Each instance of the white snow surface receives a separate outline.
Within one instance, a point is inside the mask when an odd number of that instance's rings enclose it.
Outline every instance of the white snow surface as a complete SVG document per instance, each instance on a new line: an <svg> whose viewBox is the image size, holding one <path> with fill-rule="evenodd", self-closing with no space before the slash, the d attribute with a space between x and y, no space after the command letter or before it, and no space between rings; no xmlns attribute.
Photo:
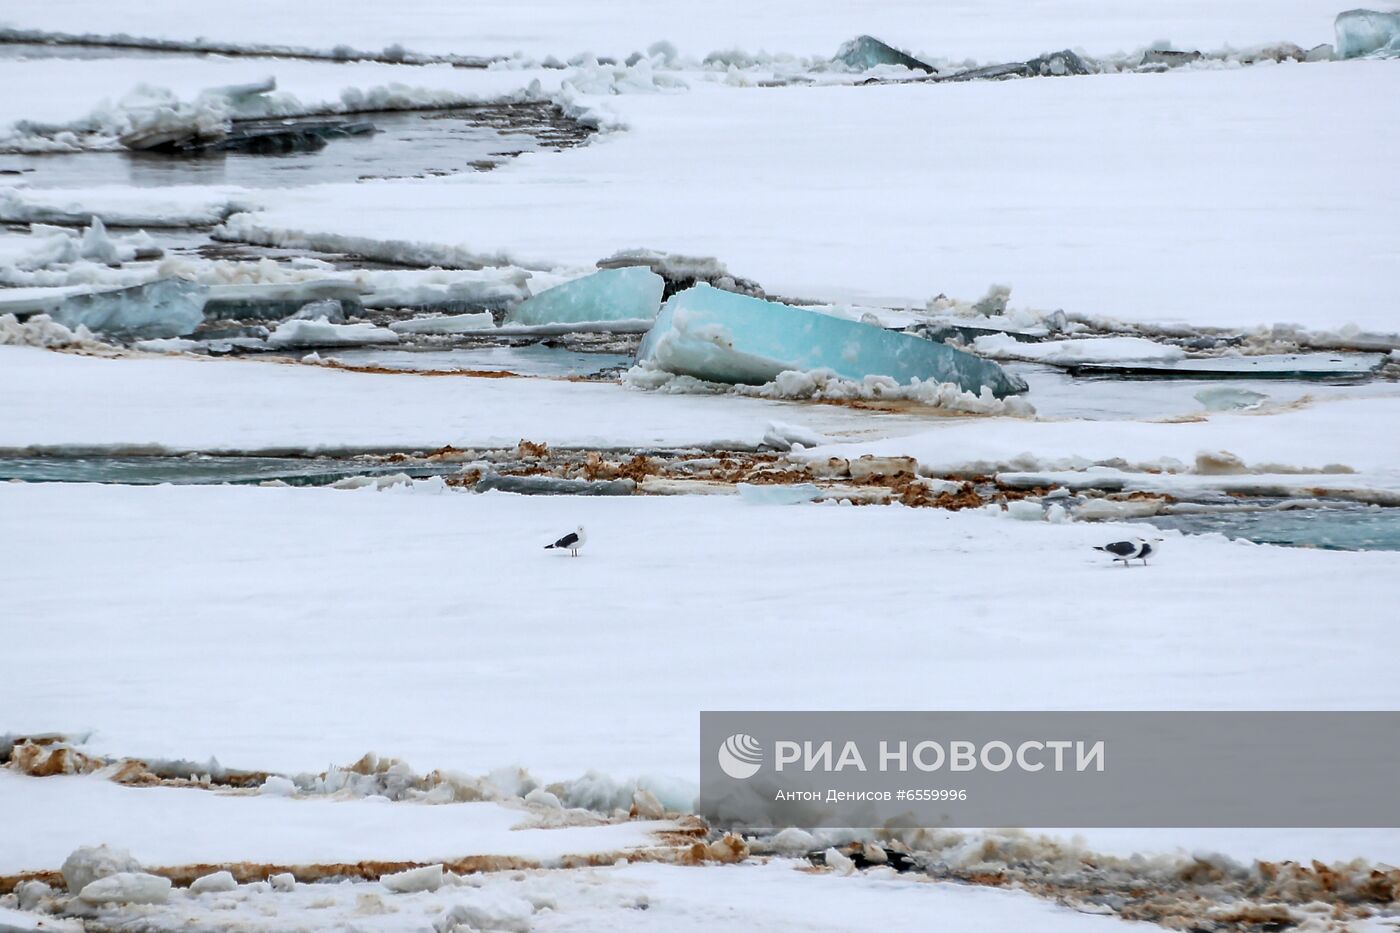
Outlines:
<svg viewBox="0 0 1400 933"><path fill-rule="evenodd" d="M204 0L192 6L173 0L155 0L133 9L118 9L95 0L9 0L2 19L11 27L71 34L117 35L193 41L208 37L225 43L290 46L326 50L341 44L373 52L395 44L414 52L475 55L525 54L566 58L583 52L622 57L668 39L685 55L698 56L724 49L831 56L844 41L865 32L918 54L998 60L1021 59L1066 46L1098 54L1138 48L1156 40L1170 40L1181 48L1240 46L1287 40L1306 47L1333 40L1333 19L1342 6L1328 0L1239 0L1226 4L1202 0L1165 0L1148 8L1128 0L1072 0L1043 7L1006 0L950 0L932 6L913 0L847 0L822 6L819 14L801 0L777 0L758 6L733 0L675 0L615 2L601 7L583 7L565 0L490 0L462 6L417 0L387 6L367 0L310 0L293 16L273 0L251 0L235 9Z"/></svg>
<svg viewBox="0 0 1400 933"><path fill-rule="evenodd" d="M1400 142L1400 124L1377 118L1372 101L1400 93L1400 70L1385 62L1357 61L964 84L749 89L694 80L688 93L582 98L627 128L565 153L530 153L491 173L264 193L265 211L229 218L229 234L268 244L331 243L353 237L507 257L525 266L583 265L637 246L717 258L775 295L864 304L921 305L933 295L981 295L989 282L1012 282L1019 304L1109 319L1239 327L1293 323L1324 330L1400 331L1394 308L1374 296L1400 251L1400 179L1390 170Z"/></svg>
<svg viewBox="0 0 1400 933"><path fill-rule="evenodd" d="M418 771L452 767L476 774L519 763L544 780L576 778L588 766L618 776L691 777L695 766L695 709L821 708L854 671L881 671L878 691L847 688L840 705L852 708L1389 708L1395 698L1389 667L1400 636L1381 607L1400 598L1400 553L1282 549L1172 534L1160 564L1125 572L1089 548L1142 527L1016 522L982 512L807 505L756 509L736 497L562 498L452 492L428 483L386 491L280 488L0 484L0 513L24 531L0 542L0 576L11 616L30 634L8 648L9 672L0 684L6 731L97 730L90 744L103 753L202 760L295 773L354 761L368 750L403 758ZM576 523L590 528L590 548L576 560L541 548ZM373 702L334 701L355 684L373 685ZM459 728L424 710L461 710L471 724ZM711 580L705 599L688 599L699 566ZM685 528L684 555L659 544L676 528ZM1056 594L1027 609L1026 592ZM1015 555L1015 586L1007 585L1008 555ZM958 607L930 620L929 605Z"/></svg>
<svg viewBox="0 0 1400 933"><path fill-rule="evenodd" d="M257 450L273 448L362 448L433 449L450 443L456 447L513 446L522 438L558 446L684 446L709 444L755 446L763 441L771 421L794 422L829 436L874 436L938 420L934 415L910 417L864 413L834 406L817 406L726 396L666 396L605 383L350 373L302 365L261 362L151 358L111 360L56 353L24 347L0 347L0 393L6 400L6 416L0 420L0 449L40 446L157 446L175 450Z"/></svg>
<svg viewBox="0 0 1400 933"><path fill-rule="evenodd" d="M985 513L814 505L756 509L735 497L557 498L447 492L431 483L389 491L276 488L0 484L0 512L27 532L0 540L0 581L29 637L13 645L0 691L6 731L89 731L91 751L300 772L353 761L369 749L404 758L419 772L442 767L478 774L518 763L542 780L577 778L585 767L672 783L693 780L696 708L822 708L840 683L843 708L1365 709L1394 705L1389 665L1400 639L1381 607L1400 598L1400 554L1290 550L1170 534L1169 548L1152 568L1115 569L1090 547L1142 528L1017 522ZM119 787L94 778L28 779L0 772L0 806L49 828L14 850L11 860L60 859L76 845L104 841L129 848L146 866L191 856L445 858L467 841L482 852L538 838L547 849L560 831L501 834L514 815L493 805L392 804ZM1214 848L1238 857L1400 860L1400 834L1393 831L1093 831L1088 841L1113 852ZM575 561L539 547L557 536L562 514L591 528L591 549ZM696 566L723 583L687 600ZM853 671L881 671L878 691L851 689ZM687 530L684 559L657 543L678 527ZM373 702L337 702L353 684L373 685ZM1028 612L1025 593L1055 593ZM423 711L463 710L461 724ZM958 607L930 621L927 605ZM1015 585L1007 585L1008 555L1015 555ZM529 578L528 590L498 583Z"/></svg>
<svg viewBox="0 0 1400 933"><path fill-rule="evenodd" d="M367 799L253 797L185 788L131 788L92 775L33 778L0 768L0 805L14 838L25 843L0 849L0 873L57 869L72 849L100 841L128 850L146 868L192 864L249 861L288 865L330 864L365 860L429 862L475 855L499 855L549 861L565 855L620 851L655 844L653 833L674 825L663 821L644 821L602 826L515 829L533 821L528 812L494 803L461 803L448 805L394 804Z"/></svg>

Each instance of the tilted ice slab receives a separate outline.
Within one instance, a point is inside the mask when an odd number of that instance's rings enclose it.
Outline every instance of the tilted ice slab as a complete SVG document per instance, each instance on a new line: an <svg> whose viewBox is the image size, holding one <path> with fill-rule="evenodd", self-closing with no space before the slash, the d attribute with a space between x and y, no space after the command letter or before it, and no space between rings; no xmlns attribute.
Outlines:
<svg viewBox="0 0 1400 933"><path fill-rule="evenodd" d="M902 66L911 70L930 72L934 70L931 66L869 35L862 35L842 45L833 59L856 70L865 71L881 65Z"/></svg>
<svg viewBox="0 0 1400 933"><path fill-rule="evenodd" d="M1385 56L1393 55L1400 56L1400 12L1384 12L1362 9L1355 9L1338 14L1335 23L1337 40L1336 51L1337 58L1352 58L1380 52Z"/></svg>
<svg viewBox="0 0 1400 933"><path fill-rule="evenodd" d="M129 288L70 296L49 313L54 321L72 329L82 325L94 332L116 336L150 338L183 336L193 332L203 320L203 306L209 288L177 278L168 278Z"/></svg>
<svg viewBox="0 0 1400 933"><path fill-rule="evenodd" d="M732 293L701 284L670 298L639 348L636 360L666 371L714 382L749 384L768 384L784 371L830 370L845 378L859 380L872 375L886 376L906 385L914 380L953 383L975 394L986 386L997 398L1026 390L1025 382L998 365L947 346L870 325Z"/></svg>
<svg viewBox="0 0 1400 933"><path fill-rule="evenodd" d="M647 268L638 266L603 270L546 290L517 305L507 316L505 323L509 325L537 325L649 320L657 316L664 288L664 279Z"/></svg>

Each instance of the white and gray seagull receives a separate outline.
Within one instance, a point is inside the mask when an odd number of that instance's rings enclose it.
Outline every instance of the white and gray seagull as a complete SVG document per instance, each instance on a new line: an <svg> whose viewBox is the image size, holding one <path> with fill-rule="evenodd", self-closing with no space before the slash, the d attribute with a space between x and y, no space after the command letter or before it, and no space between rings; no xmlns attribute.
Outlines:
<svg viewBox="0 0 1400 933"><path fill-rule="evenodd" d="M1131 560L1140 559L1147 565L1147 558L1159 552L1163 539L1159 538L1144 539L1139 537L1127 540L1115 542L1102 546L1095 546L1095 550L1106 552L1112 554L1114 561L1122 561L1125 568L1129 566Z"/></svg>
<svg viewBox="0 0 1400 933"><path fill-rule="evenodd" d="M585 544L587 539L584 525L579 525L574 532L570 532L551 544L545 546L545 549L566 549L570 551L572 556L576 557L580 548Z"/></svg>

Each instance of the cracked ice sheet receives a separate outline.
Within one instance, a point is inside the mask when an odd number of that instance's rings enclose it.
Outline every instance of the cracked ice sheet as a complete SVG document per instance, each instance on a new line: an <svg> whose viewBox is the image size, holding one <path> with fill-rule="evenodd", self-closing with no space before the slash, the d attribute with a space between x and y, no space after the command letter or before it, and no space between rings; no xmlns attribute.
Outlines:
<svg viewBox="0 0 1400 933"><path fill-rule="evenodd" d="M5 415L0 421L0 448L156 445L170 450L361 449L432 449L450 444L457 447L513 446L522 438L557 446L625 447L759 445L771 422L795 423L828 436L877 437L891 431L909 431L942 418L938 415L890 415L839 407L717 396L673 396L628 389L614 383L586 383L538 379L499 379L351 373L306 365L260 361L148 358L102 359L20 347L0 347L0 397L5 398Z"/></svg>
<svg viewBox="0 0 1400 933"><path fill-rule="evenodd" d="M1126 0L1068 0L1048 6L1030 6L1017 0L946 0L933 6L918 0L848 0L816 9L801 0L777 0L757 6L740 0L632 2L584 6L564 0L486 0L463 6L415 0L389 6L370 0L310 0L292 17L274 0L251 0L235 8L207 2L199 4L196 17L180 0L155 0L122 10L99 0L9 0L4 14L9 26L28 29L253 44L282 44L322 49L341 44L376 51L396 42L413 51L473 55L510 54L518 50L539 58L551 54L563 59L580 52L624 56L660 40L671 40L686 54L699 57L720 48L830 56L841 43L860 33L872 33L895 45L931 55L1017 61L1053 49L1076 46L1097 55L1141 47L1155 40L1170 39L1182 48L1210 48L1288 40L1306 47L1333 40L1332 20L1341 7L1333 0L1168 0L1148 7Z"/></svg>
<svg viewBox="0 0 1400 933"><path fill-rule="evenodd" d="M1400 177L1392 171L1400 124L1376 118L1374 99L1400 94L1400 70L1387 61L1252 67L1238 70L943 85L737 89L694 80L688 93L588 98L617 114L628 129L564 153L528 154L486 175L275 193L266 212L232 218L232 231L272 245L294 232L460 245L480 253L508 255L525 265L586 264L639 243L655 249L720 257L734 273L757 279L771 294L843 302L921 306L932 295L976 296L991 282L1009 282L1018 305L1136 321L1243 327L1290 321L1328 331L1352 323L1383 334L1400 330L1393 308L1374 297L1400 252Z"/></svg>
<svg viewBox="0 0 1400 933"><path fill-rule="evenodd" d="M523 828L535 819L530 812L489 802L436 805L390 803L372 800L238 795L187 788L131 788L91 775L35 778L0 769L0 811L6 814L7 834L12 843L0 849L0 874L57 869L76 847L101 843L127 849L147 867L170 867L201 862L248 861L286 865L355 862L363 860L432 862L476 855L495 855L547 861L570 855L617 852L657 844L653 833L673 827L664 821L563 828Z"/></svg>

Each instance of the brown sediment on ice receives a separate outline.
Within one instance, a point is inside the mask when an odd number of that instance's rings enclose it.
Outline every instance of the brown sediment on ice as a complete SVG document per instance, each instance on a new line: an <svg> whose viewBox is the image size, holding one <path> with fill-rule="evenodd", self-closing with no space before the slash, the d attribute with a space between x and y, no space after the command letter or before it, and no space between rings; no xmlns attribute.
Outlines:
<svg viewBox="0 0 1400 933"><path fill-rule="evenodd" d="M505 370L404 370L372 364L349 363L331 358L326 358L315 364L322 368L366 374L438 378L451 377L497 379L540 378L545 377L531 377ZM300 360L289 360L293 364L303 365Z"/></svg>
<svg viewBox="0 0 1400 933"><path fill-rule="evenodd" d="M669 828L654 834L656 844L634 848L575 853L544 859L488 854L469 855L447 860L369 860L307 863L251 861L199 862L171 866L143 867L143 871L170 879L176 887L188 887L195 879L220 871L228 871L239 884L263 881L276 874L289 873L300 883L347 880L376 881L386 875L437 864L459 875L541 869L569 869L610 866L618 862L682 864L690 865L738 862L749 856L749 848L741 837L730 834L708 843L704 841L710 830L705 822L689 815L676 820ZM0 875L0 895L10 893L22 882L41 881L60 891L66 886L61 871L47 870Z"/></svg>
<svg viewBox="0 0 1400 933"><path fill-rule="evenodd" d="M656 495L737 493L739 484L766 486L813 484L819 489L816 498L851 502L856 505L901 503L909 506L956 510L1044 495L1051 486L1017 487L1001 483L994 475L979 475L937 478L920 476L915 458L862 456L853 460L834 456L825 460L796 459L783 452L722 449L660 452L627 452L580 449L551 449L546 445L523 439L510 454L443 449L432 455L470 462L489 455L489 463L467 465L462 473L443 477L447 485L471 489L486 475L554 478L598 482L626 479L636 483L634 495Z"/></svg>
<svg viewBox="0 0 1400 933"><path fill-rule="evenodd" d="M1256 861L1247 866L1222 857L1122 857L1091 852L1053 839L1021 833L987 834L981 839L944 829L895 832L895 844L912 853L927 877L937 880L1019 889L1079 910L1112 914L1123 919L1156 923L1171 929L1208 931L1341 930L1352 921L1400 910L1400 870L1359 860L1338 864Z"/></svg>

